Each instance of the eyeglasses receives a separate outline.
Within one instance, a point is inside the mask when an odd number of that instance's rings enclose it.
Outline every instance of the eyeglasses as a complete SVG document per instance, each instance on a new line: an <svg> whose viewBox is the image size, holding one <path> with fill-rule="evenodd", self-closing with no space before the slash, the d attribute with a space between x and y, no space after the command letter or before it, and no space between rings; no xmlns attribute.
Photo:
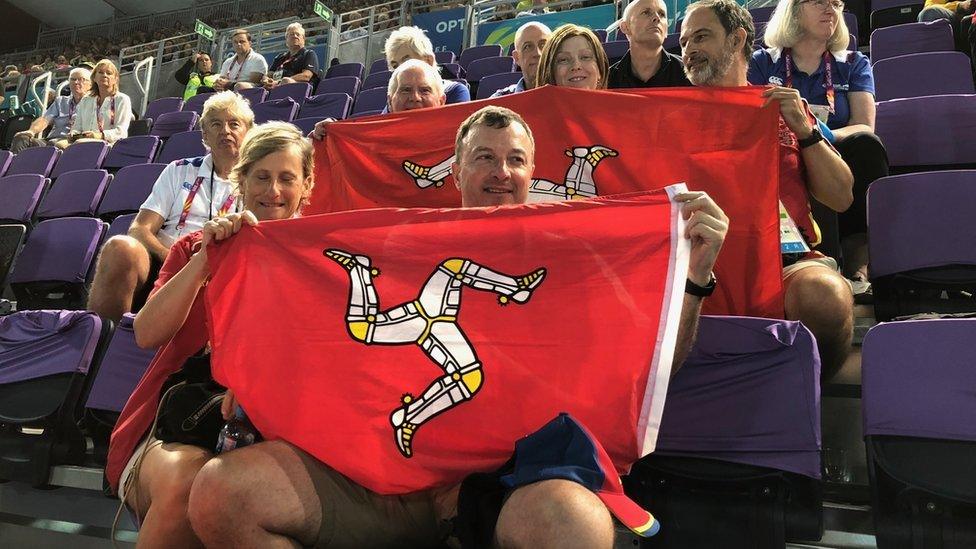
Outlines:
<svg viewBox="0 0 976 549"><path fill-rule="evenodd" d="M808 3L813 4L813 6L821 10L825 10L828 6L832 9L836 11L841 11L845 8L845 3L841 0L801 0L800 3Z"/></svg>

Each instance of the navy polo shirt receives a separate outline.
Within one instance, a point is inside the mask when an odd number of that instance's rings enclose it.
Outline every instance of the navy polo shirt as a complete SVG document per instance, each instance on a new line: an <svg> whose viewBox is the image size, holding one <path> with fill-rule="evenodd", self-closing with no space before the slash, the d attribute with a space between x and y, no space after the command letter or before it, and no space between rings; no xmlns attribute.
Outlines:
<svg viewBox="0 0 976 549"><path fill-rule="evenodd" d="M657 87L683 87L692 85L685 75L681 59L677 56L662 49L662 59L658 71L647 81L643 81L633 73L631 55L629 49L622 59L609 68L608 81L608 89L615 89Z"/></svg>
<svg viewBox="0 0 976 549"><path fill-rule="evenodd" d="M847 93L863 91L875 94L874 78L870 63L866 56L859 52L840 51L830 57L835 95L835 112L828 117L827 126L832 129L842 128L848 125L850 117L850 109ZM786 77L785 60L780 49L776 48L755 51L750 62L748 73L749 84L758 85L772 84L781 86L785 85ZM793 63L792 71L793 81L792 85L809 104L815 106L828 106L824 82L825 65L822 60L820 66L813 74L802 73Z"/></svg>

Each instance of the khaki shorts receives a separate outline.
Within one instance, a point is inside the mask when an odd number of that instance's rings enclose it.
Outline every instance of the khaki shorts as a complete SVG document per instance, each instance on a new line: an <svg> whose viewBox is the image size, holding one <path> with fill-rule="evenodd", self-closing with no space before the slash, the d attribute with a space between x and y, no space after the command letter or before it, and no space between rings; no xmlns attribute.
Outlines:
<svg viewBox="0 0 976 549"><path fill-rule="evenodd" d="M400 496L385 496L377 494L357 484L303 451L296 449L311 479L320 501L322 516L321 526L314 547L321 548L439 547L443 545L451 533L452 522L440 519L432 492L421 492Z"/></svg>
<svg viewBox="0 0 976 549"><path fill-rule="evenodd" d="M814 251L809 253L801 259L790 265L783 268L782 277L785 281L798 272L804 269L814 267L824 267L829 269L834 272L839 274L839 268L836 260L819 252ZM850 280L843 278L847 283L853 294L853 286Z"/></svg>

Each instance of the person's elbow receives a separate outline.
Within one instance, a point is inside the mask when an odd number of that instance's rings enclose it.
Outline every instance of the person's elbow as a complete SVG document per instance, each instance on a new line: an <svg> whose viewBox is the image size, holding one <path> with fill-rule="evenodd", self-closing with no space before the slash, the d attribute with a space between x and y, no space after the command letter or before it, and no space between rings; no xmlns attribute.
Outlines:
<svg viewBox="0 0 976 549"><path fill-rule="evenodd" d="M156 349L162 346L167 341L158 330L154 330L154 328L146 317L140 313L136 317L133 323L133 329L137 346L143 349Z"/></svg>
<svg viewBox="0 0 976 549"><path fill-rule="evenodd" d="M835 177L836 180L833 186L835 190L831 192L828 201L824 202L826 206L837 212L844 212L853 204L853 175L848 168L839 173Z"/></svg>

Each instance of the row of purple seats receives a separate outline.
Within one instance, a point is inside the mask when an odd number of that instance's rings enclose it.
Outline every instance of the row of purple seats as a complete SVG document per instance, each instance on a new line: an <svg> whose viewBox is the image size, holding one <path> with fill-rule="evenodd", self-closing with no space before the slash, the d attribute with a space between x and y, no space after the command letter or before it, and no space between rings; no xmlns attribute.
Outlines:
<svg viewBox="0 0 976 549"><path fill-rule="evenodd" d="M66 172L84 169L100 169L115 170L128 165L150 162L154 158L159 147L160 137L154 136L134 136L118 141L110 149L105 143L95 142L75 143L62 152L53 146L28 148L17 155L4 151L0 156L0 175L12 175L35 174L56 179Z"/></svg>
<svg viewBox="0 0 976 549"><path fill-rule="evenodd" d="M970 58L961 52L949 51L942 51L902 55L876 61L873 66L876 91L876 100L880 102L893 99L952 94L973 94L975 90Z"/></svg>
<svg viewBox="0 0 976 549"><path fill-rule="evenodd" d="M956 94L915 97L877 102L876 132L885 146L890 166L894 172L918 171L919 166L923 169L937 169L941 166L973 165L975 158L973 153L972 136L976 134L976 94Z"/></svg>
<svg viewBox="0 0 976 549"><path fill-rule="evenodd" d="M885 59L911 54L931 52L954 51L954 42L952 28L948 20L940 19L936 21L921 23L910 23L877 29L871 33L870 46L870 58L873 64Z"/></svg>
<svg viewBox="0 0 976 549"><path fill-rule="evenodd" d="M917 21L918 15L923 8L924 2L917 0L873 0L870 4L871 8L870 19L870 25L872 30L900 24L912 23Z"/></svg>

